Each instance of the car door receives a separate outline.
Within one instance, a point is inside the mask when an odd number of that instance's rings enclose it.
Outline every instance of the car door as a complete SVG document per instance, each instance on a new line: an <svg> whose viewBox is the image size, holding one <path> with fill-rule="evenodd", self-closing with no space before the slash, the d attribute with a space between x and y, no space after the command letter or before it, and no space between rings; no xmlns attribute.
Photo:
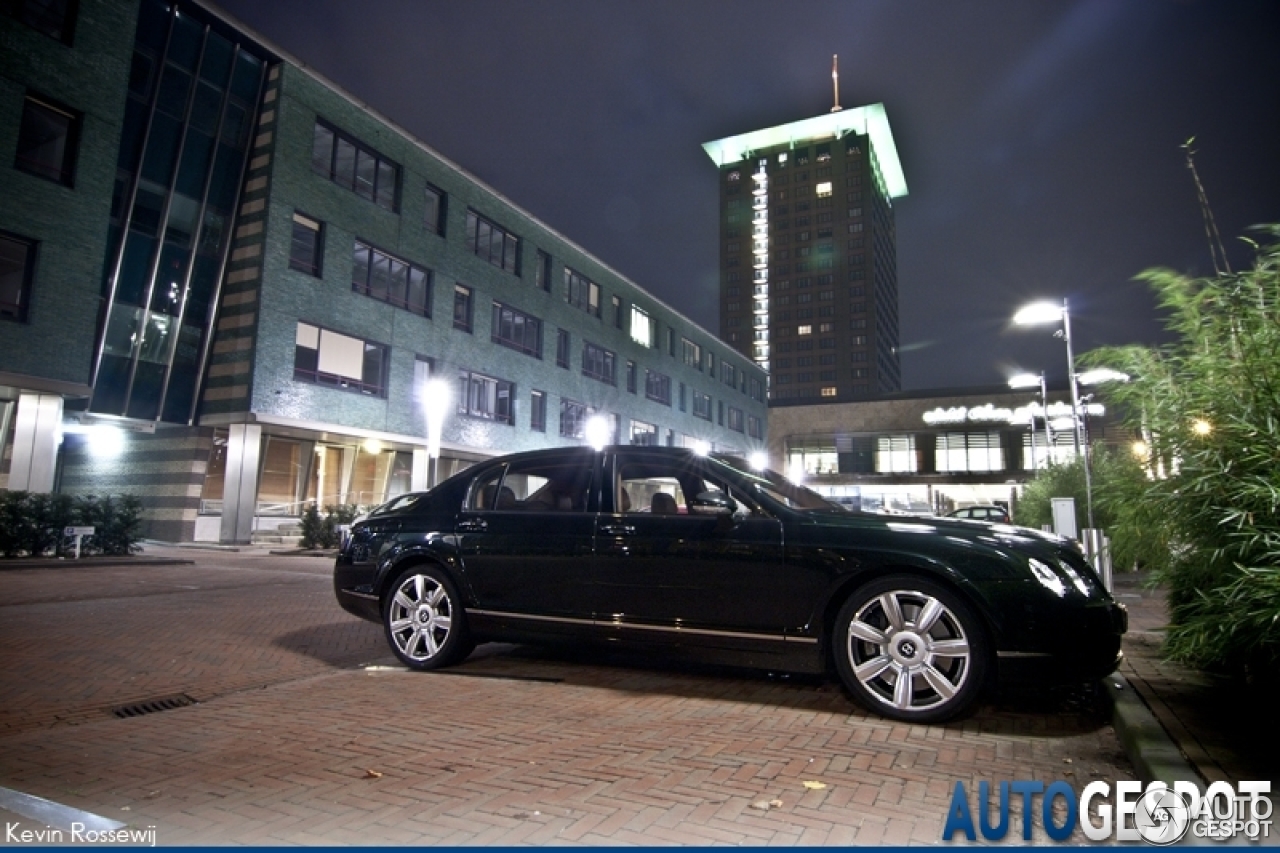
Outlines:
<svg viewBox="0 0 1280 853"><path fill-rule="evenodd" d="M740 503L737 513L711 514L707 503L740 497L721 479L708 472L704 461L692 455L657 454L639 449L618 451L605 480L611 485L604 492L616 511L599 515L596 577L598 619L676 633L691 628L776 635L804 623L808 608L787 601L781 522L752 506Z"/></svg>
<svg viewBox="0 0 1280 853"><path fill-rule="evenodd" d="M596 504L595 489L597 454L574 451L520 457L482 472L474 479L455 525L464 574L480 607L498 617L513 614L560 617L590 622L593 609L591 577Z"/></svg>

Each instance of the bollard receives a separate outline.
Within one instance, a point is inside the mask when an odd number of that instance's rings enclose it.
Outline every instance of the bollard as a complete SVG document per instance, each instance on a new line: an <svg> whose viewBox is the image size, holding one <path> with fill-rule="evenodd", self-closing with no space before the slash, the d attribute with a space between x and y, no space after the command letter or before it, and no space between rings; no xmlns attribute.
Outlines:
<svg viewBox="0 0 1280 853"><path fill-rule="evenodd" d="M1086 528L1083 532L1083 544L1086 558L1094 568L1108 593L1112 591L1112 583L1109 541L1103 534L1102 530L1094 528Z"/></svg>

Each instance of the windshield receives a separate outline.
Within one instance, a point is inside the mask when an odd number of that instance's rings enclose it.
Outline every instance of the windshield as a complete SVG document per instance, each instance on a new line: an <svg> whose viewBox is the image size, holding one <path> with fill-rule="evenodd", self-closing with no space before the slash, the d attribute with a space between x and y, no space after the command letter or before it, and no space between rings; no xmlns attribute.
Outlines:
<svg viewBox="0 0 1280 853"><path fill-rule="evenodd" d="M812 490L791 481L782 475L772 470L754 470L747 467L742 460L735 457L717 457L712 460L732 469L748 481L753 488L789 508L803 510L816 510L845 511L845 508L828 500Z"/></svg>

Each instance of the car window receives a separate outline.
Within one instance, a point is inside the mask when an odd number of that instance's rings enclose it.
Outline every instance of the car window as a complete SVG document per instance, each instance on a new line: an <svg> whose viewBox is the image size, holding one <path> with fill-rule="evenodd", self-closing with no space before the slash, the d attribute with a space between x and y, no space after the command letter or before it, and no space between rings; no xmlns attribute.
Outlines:
<svg viewBox="0 0 1280 853"><path fill-rule="evenodd" d="M497 511L580 512L586 511L591 475L588 457L583 457L585 461L581 464L568 460L532 460L516 461L482 474L472 485L468 506L472 510Z"/></svg>
<svg viewBox="0 0 1280 853"><path fill-rule="evenodd" d="M758 504L739 489L732 488L727 482L708 473L701 465L682 460L659 459L641 457L629 458L624 454L619 459L615 481L615 506L620 512L671 515L690 515L689 500L708 493L719 493L727 496L738 504L737 515L763 514Z"/></svg>

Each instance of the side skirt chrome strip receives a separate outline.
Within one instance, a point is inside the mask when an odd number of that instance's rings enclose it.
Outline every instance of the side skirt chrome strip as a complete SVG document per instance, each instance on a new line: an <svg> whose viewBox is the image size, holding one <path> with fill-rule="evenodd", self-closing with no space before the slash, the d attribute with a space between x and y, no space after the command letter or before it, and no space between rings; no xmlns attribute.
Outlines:
<svg viewBox="0 0 1280 853"><path fill-rule="evenodd" d="M682 634L754 640L760 641L817 644L816 638L728 631L677 626L652 625L615 620L584 619L484 610L469 609L466 613L488 617L593 627L605 627L673 634L678 635Z"/></svg>

